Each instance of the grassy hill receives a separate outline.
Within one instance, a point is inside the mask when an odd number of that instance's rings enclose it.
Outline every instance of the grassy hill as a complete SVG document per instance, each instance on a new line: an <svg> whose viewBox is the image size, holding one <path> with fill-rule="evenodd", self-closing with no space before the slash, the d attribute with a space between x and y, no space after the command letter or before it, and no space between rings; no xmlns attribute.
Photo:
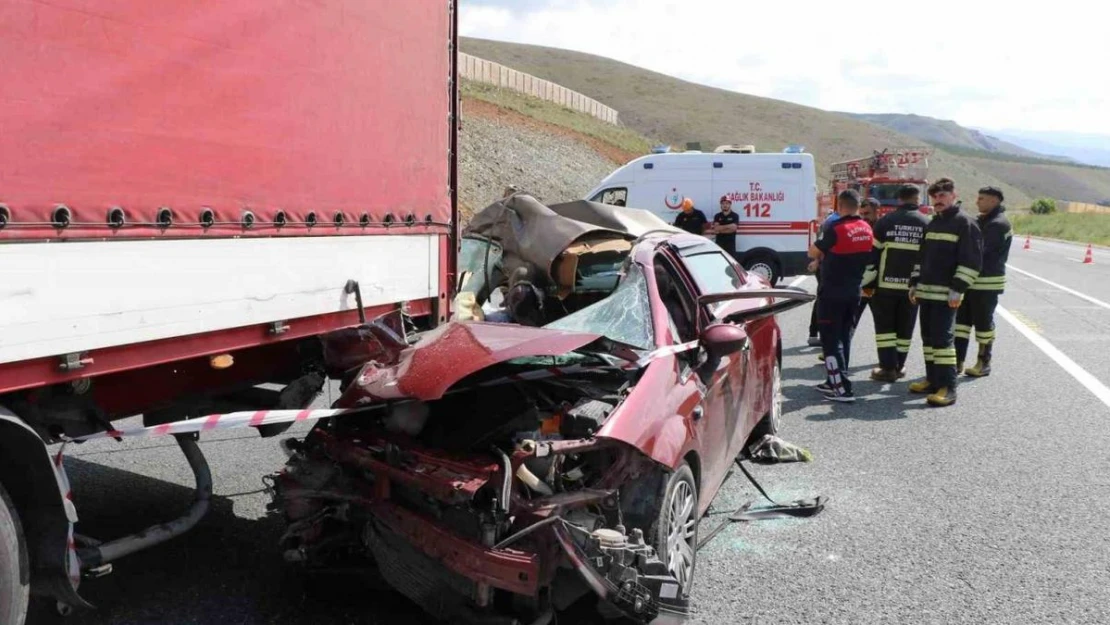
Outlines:
<svg viewBox="0 0 1110 625"><path fill-rule="evenodd" d="M973 129L966 128L950 120L944 120L913 114L871 114L841 113L851 117L888 128L897 132L918 138L932 145L944 147L959 155L957 150L961 149L1003 156L1025 157L1040 161L1060 163L1072 163L1071 159L1042 154L1002 140Z"/></svg>
<svg viewBox="0 0 1110 625"><path fill-rule="evenodd" d="M889 146L919 145L921 139L845 115L780 101L700 85L601 57L558 49L464 38L460 47L465 52L545 78L590 96L618 110L623 124L651 138L682 146L688 141L699 141L708 149L727 143L755 144L762 151L777 151L790 144L801 143L817 158L820 176L826 175L830 162L869 155L873 150ZM1034 164L959 155L939 148L931 162L933 176L950 175L965 192L992 184L1005 190L1009 206L1026 207L1034 197L1043 195L1065 200L1097 202L1110 197L1110 169Z"/></svg>

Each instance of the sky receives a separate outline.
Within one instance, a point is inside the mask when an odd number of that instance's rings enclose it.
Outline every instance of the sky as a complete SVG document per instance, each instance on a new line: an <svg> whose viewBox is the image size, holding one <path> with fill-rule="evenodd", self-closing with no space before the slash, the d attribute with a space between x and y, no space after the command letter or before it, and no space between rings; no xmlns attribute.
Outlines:
<svg viewBox="0 0 1110 625"><path fill-rule="evenodd" d="M1110 134L1110 71L1110 42L1103 5L1069 0L1028 4L1028 11L997 0L932 0L887 2L810 0L685 0L461 0L460 31L465 36L563 48L600 55L702 84L831 110L865 113L911 113L955 121L969 127Z"/></svg>

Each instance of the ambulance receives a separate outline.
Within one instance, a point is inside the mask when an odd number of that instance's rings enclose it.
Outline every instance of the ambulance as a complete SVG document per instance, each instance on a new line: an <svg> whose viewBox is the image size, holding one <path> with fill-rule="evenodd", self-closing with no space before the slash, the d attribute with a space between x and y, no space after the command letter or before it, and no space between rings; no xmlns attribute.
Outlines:
<svg viewBox="0 0 1110 625"><path fill-rule="evenodd" d="M697 151L654 153L640 157L615 170L585 196L587 200L648 210L672 224L686 198L710 220L719 212L721 197L727 197L739 219L735 250L727 250L749 271L762 276L774 285L781 277L803 274L808 263L807 252L818 226L818 189L813 156L794 146L781 153L756 153L753 146L720 146L713 153Z"/></svg>

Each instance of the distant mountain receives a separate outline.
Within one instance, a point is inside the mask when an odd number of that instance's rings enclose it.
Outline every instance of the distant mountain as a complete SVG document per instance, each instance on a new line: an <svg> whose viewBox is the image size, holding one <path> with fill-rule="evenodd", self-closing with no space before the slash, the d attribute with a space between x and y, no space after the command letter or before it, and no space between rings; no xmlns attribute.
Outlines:
<svg viewBox="0 0 1110 625"><path fill-rule="evenodd" d="M869 155L884 148L929 143L923 139L871 121L773 99L748 95L701 85L605 58L566 50L463 37L459 45L463 51L563 85L617 109L622 124L653 140L677 146L696 141L709 149L722 144L754 144L759 151L776 152L791 144L800 144L816 158L822 189L827 183L830 163ZM1078 166L1047 159L1027 149L1010 146L1017 154L985 149L980 141L965 137L962 142L970 147L943 145L955 139L939 140L930 162L930 176L950 176L964 190L992 184L1002 189L1010 207L1028 207L1034 198L1047 197L1071 201L1098 202L1110 198L1110 169Z"/></svg>
<svg viewBox="0 0 1110 625"><path fill-rule="evenodd" d="M1106 167L1110 167L1110 136L1064 132L1012 130L1013 129L995 130L978 129L984 132L988 132L1007 141L1037 152L1063 155L1083 164Z"/></svg>
<svg viewBox="0 0 1110 625"><path fill-rule="evenodd" d="M909 135L934 145L967 149L1008 155L1043 159L1062 163L1075 162L1061 152L1040 150L985 133L981 130L964 127L951 120L942 120L914 114L870 114L844 113L849 116L883 126L901 133Z"/></svg>

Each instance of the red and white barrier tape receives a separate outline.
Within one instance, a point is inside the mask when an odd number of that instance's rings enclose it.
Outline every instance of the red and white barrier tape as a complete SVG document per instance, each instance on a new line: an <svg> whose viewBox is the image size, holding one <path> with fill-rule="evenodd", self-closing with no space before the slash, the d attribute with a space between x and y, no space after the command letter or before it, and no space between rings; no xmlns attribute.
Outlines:
<svg viewBox="0 0 1110 625"><path fill-rule="evenodd" d="M700 345L700 340L695 340L671 346L662 347L655 350L635 362L627 364L622 368L631 370L645 367L654 360L665 356L678 354L695 349Z"/></svg>
<svg viewBox="0 0 1110 625"><path fill-rule="evenodd" d="M347 409L311 409L246 411L212 415L153 426L121 430L112 430L94 433L72 439L73 443L108 438L129 438L152 437L233 429L338 417L363 412L365 407ZM517 382L559 377L591 371L615 370L615 367L574 365L567 367L550 367L520 373L480 383L479 386L487 387ZM686 343L657 349L636 362L620 367L627 370L641 368L658 358L688 351L698 346L697 340Z"/></svg>
<svg viewBox="0 0 1110 625"><path fill-rule="evenodd" d="M117 437L126 438L151 437L231 429L303 421L340 416L363 411L364 407L354 409L316 409L247 411L213 415L153 426L122 430L113 430L95 433L72 439L75 442Z"/></svg>
<svg viewBox="0 0 1110 625"><path fill-rule="evenodd" d="M75 534L75 525L78 519L71 486L64 468L63 460L66 443L63 443L55 456L53 463L59 490L63 495L63 506L68 520L67 541L66 546L67 552L66 556L67 572L69 580L75 591L79 586L81 577L80 564L76 549Z"/></svg>

